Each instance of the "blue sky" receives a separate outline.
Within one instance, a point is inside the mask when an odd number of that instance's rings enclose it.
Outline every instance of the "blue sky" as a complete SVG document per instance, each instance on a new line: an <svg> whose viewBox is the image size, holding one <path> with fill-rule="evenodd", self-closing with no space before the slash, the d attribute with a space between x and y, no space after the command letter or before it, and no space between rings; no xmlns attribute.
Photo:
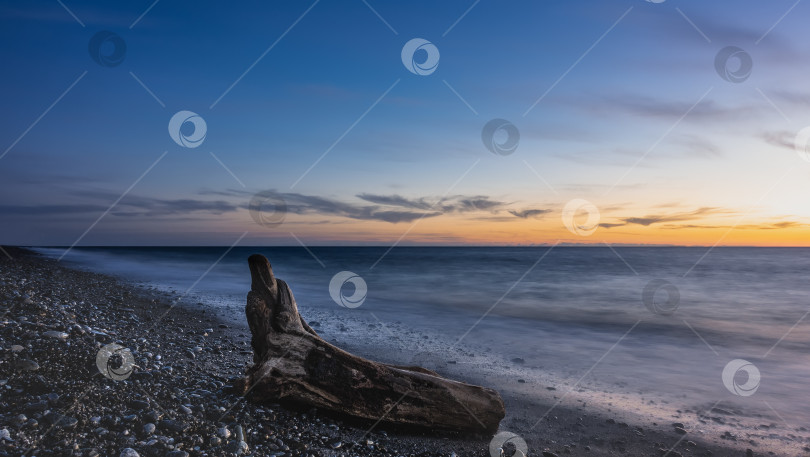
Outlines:
<svg viewBox="0 0 810 457"><path fill-rule="evenodd" d="M791 149L794 136L810 123L810 95L805 76L810 68L810 34L804 25L810 6L793 1L510 1L384 2L380 0L244 2L228 6L178 1L108 3L63 0L2 4L0 18L4 70L0 76L0 202L2 242L12 244L228 244L247 231L245 243L296 244L293 234L311 244L389 244L399 239L416 244L519 244L596 241L693 244L712 244L730 229L738 243L798 242L810 215L805 198L809 164ZM565 203L580 197L599 207L602 224L593 239L567 232L559 216ZM520 132L519 148L508 157L490 153L481 142L481 128L494 117L509 120ZM402 46L413 37L429 40L441 51L437 71L425 76L410 73L401 62ZM196 112L209 128L201 147L181 148L168 134L169 119L181 109ZM267 190L277 192L289 205L284 224L270 227L256 225L247 208L252 194ZM740 46L754 61L751 77L739 84L723 81L714 68L715 55L726 46ZM90 56L87 43L100 30L115 33L127 44L124 61L116 67L99 66ZM110 207L154 163L149 172L116 204Z"/></svg>

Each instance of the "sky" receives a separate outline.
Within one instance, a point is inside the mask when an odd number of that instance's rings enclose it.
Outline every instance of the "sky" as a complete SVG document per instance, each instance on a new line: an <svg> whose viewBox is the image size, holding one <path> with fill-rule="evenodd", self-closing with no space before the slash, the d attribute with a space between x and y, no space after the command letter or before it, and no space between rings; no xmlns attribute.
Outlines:
<svg viewBox="0 0 810 457"><path fill-rule="evenodd" d="M419 1L345 0L247 1L232 5L185 1L60 1L3 2L0 6L0 60L0 243L23 245L420 245L626 244L808 246L810 221L808 131L810 124L810 30L805 26L810 4L789 0L745 0Z"/></svg>

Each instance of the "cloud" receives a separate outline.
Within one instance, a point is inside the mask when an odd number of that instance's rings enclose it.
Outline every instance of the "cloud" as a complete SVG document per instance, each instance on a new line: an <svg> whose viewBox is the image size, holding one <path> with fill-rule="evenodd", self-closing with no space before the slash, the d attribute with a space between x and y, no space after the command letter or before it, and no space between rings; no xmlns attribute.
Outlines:
<svg viewBox="0 0 810 457"><path fill-rule="evenodd" d="M31 216L42 215L44 216L53 215L80 214L85 213L91 213L95 212L100 213L108 208L102 205L84 204L49 204L47 205L0 205L0 212L6 216L13 215L22 215Z"/></svg>
<svg viewBox="0 0 810 457"><path fill-rule="evenodd" d="M764 132L758 136L765 142L770 145L791 150L791 151L795 152L795 138L797 134L796 132L790 132L782 130L778 131Z"/></svg>
<svg viewBox="0 0 810 457"><path fill-rule="evenodd" d="M222 200L211 201L191 199L162 199L132 196L123 199L112 213L118 215L133 215L156 216L183 214L198 212L205 212L218 215L230 212L234 212L239 209L238 205ZM138 211L125 211L128 207Z"/></svg>
<svg viewBox="0 0 810 457"><path fill-rule="evenodd" d="M476 197L458 199L454 210L459 212L480 211L495 211L506 204L503 202L491 200L487 197L478 196Z"/></svg>
<svg viewBox="0 0 810 457"><path fill-rule="evenodd" d="M414 198L408 198L397 195L380 195L363 193L356 196L363 200L380 205L422 210L424 211L435 210L444 213L463 213L481 211L498 211L508 204L497 200L493 200L486 196L466 196L458 195L441 198L437 197L431 198L426 197Z"/></svg>
<svg viewBox="0 0 810 457"><path fill-rule="evenodd" d="M211 195L227 197L242 196L246 196L253 195L253 193L245 190L233 189L219 190L203 189L197 192L200 195Z"/></svg>
<svg viewBox="0 0 810 457"><path fill-rule="evenodd" d="M678 119L688 112L691 119L716 119L728 116L741 117L753 111L753 107L722 107L712 100L703 100L693 108L693 102L685 101L669 101L658 99L648 96L643 96L626 94L621 96L603 97L603 108L613 112L621 110L630 114L645 118L658 117L669 119L673 118Z"/></svg>
<svg viewBox="0 0 810 457"><path fill-rule="evenodd" d="M627 225L626 223L600 223L598 227L608 229L612 228L619 227Z"/></svg>
<svg viewBox="0 0 810 457"><path fill-rule="evenodd" d="M641 217L632 217L621 219L626 223L647 226L658 223L680 221L697 219L707 215L719 212L718 208L704 207L690 212L673 214L671 215L649 215Z"/></svg>
<svg viewBox="0 0 810 457"><path fill-rule="evenodd" d="M505 206L504 202L493 200L485 196L453 196L442 199L425 197L411 199L397 195L378 195L365 193L357 195L359 199L370 204L350 203L331 198L297 193L276 193L285 203L289 214L311 214L361 220L380 221L390 223L410 222L424 218L430 218L453 213L494 212ZM129 194L110 211L110 216L123 217L156 217L165 216L180 217L205 214L219 215L248 210L253 193L245 190L233 189L217 190L203 189L197 192L200 197L225 197L214 199L198 198L166 199ZM33 215L100 214L107 210L110 204L119 198L118 194L106 190L84 189L71 192L70 195L81 199L84 203L78 204L73 203L40 205L0 205L0 211L7 215Z"/></svg>
<svg viewBox="0 0 810 457"><path fill-rule="evenodd" d="M699 219L709 215L718 214L727 214L731 212L720 208L710 207L703 207L693 211L670 214L661 214L647 215L640 217L632 217L620 218L621 223L601 223L600 227L608 229L628 225L637 225L648 226L661 223L684 221Z"/></svg>
<svg viewBox="0 0 810 457"><path fill-rule="evenodd" d="M729 225L710 225L688 224L668 224L661 227L664 229L670 230L675 229L721 229L728 230L732 229L739 230L774 230L805 227L809 225L793 221L782 221L782 222L762 224Z"/></svg>
<svg viewBox="0 0 810 457"><path fill-rule="evenodd" d="M396 206L415 209L428 210L433 206L424 198L414 199L410 199L397 195L392 195L388 196L382 195L377 195L365 193L357 194L357 197L368 202L388 206Z"/></svg>
<svg viewBox="0 0 810 457"><path fill-rule="evenodd" d="M516 217L525 219L529 218L533 218L539 216L549 213L552 210L544 209L528 209L526 210L517 211L513 210L509 210L508 212Z"/></svg>
<svg viewBox="0 0 810 457"><path fill-rule="evenodd" d="M443 213L436 211L431 212L419 211L406 211L392 210L376 205L355 205L328 198L294 193L279 193L278 195L285 201L288 213L299 214L309 214L330 215L360 220L374 220L392 223L409 222L419 219L438 216ZM389 197L393 202L399 199ZM401 204L406 204L403 198ZM380 201L386 200L381 196ZM367 196L373 199L374 196Z"/></svg>
<svg viewBox="0 0 810 457"><path fill-rule="evenodd" d="M403 222L410 222L414 220L431 217L435 217L443 214L440 212L424 213L420 213L396 211L379 211L372 214L371 218L382 221L394 223Z"/></svg>
<svg viewBox="0 0 810 457"><path fill-rule="evenodd" d="M804 224L800 224L794 221L783 221L785 222L781 222L773 224L771 225L775 228L784 229L782 228L798 227L806 225Z"/></svg>
<svg viewBox="0 0 810 457"><path fill-rule="evenodd" d="M674 137L669 141L672 143L683 147L685 151L685 155L697 157L720 157L722 154L719 147L705 138L694 135L679 135Z"/></svg>
<svg viewBox="0 0 810 457"><path fill-rule="evenodd" d="M234 204L223 201L208 201L189 199L168 200L143 197L129 196L121 201L116 207L112 209L110 214L118 216L152 216L186 214L196 212L208 212L214 214L220 214L237 211L239 207ZM78 204L66 203L64 204L32 205L0 205L0 212L5 215L48 216L76 214L101 213L108 210L110 204Z"/></svg>
<svg viewBox="0 0 810 457"><path fill-rule="evenodd" d="M810 93L803 91L798 91L781 89L773 92L773 96L781 103L783 102L801 108L806 108L810 107Z"/></svg>

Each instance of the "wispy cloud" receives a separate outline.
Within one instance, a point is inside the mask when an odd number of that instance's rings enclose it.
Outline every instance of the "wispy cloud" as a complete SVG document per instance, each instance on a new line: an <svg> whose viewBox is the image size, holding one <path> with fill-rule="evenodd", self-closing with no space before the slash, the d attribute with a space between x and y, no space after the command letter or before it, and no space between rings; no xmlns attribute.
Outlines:
<svg viewBox="0 0 810 457"><path fill-rule="evenodd" d="M646 118L657 117L669 119L680 117L692 107L692 101L675 101L659 99L655 97L624 94L620 96L603 97L601 106L606 110L615 113L617 109L633 115ZM714 100L704 100L692 109L689 118L694 119L710 119L715 120L730 116L743 117L755 111L755 107L738 107L722 106ZM593 107L593 100L590 105Z"/></svg>
<svg viewBox="0 0 810 457"><path fill-rule="evenodd" d="M357 198L376 204L390 206L396 206L415 209L426 210L430 209L434 205L424 198L410 199L397 195L378 195L365 193L357 194Z"/></svg>
<svg viewBox="0 0 810 457"><path fill-rule="evenodd" d="M796 132L791 132L783 130L771 131L761 133L759 137L767 144L781 148L788 149L795 152L795 140Z"/></svg>
<svg viewBox="0 0 810 457"><path fill-rule="evenodd" d="M435 217L441 215L441 211L413 211L393 210L381 205L358 205L323 197L293 193L279 193L278 195L286 202L288 213L299 214L310 214L329 215L360 220L374 220L392 223L409 222L422 218ZM402 207L407 204L404 200L398 205L389 205ZM416 208L416 205L404 206L410 208ZM382 197L379 201L385 201Z"/></svg>
<svg viewBox="0 0 810 457"><path fill-rule="evenodd" d="M635 225L650 226L654 224L695 220L701 219L707 216L713 215L728 214L733 213L729 210L713 207L702 207L693 211L665 214L654 214L637 217L631 217L619 218L619 222L610 223L612 222L601 223L600 227L608 229L628 225Z"/></svg>
<svg viewBox="0 0 810 457"><path fill-rule="evenodd" d="M522 210L518 211L514 210L509 210L509 213L519 218L525 219L532 218L544 215L552 211L548 209L528 209L526 210Z"/></svg>
<svg viewBox="0 0 810 457"><path fill-rule="evenodd" d="M466 215L474 219L489 218L499 218L503 221L541 217L553 210L535 208L521 209L510 208L510 203L481 195L455 195L442 198L429 196L410 198L395 194L387 195L364 193L356 195L357 201L346 201L339 199L299 193L274 193L285 202L288 214L328 216L358 220L379 221L393 224L453 214ZM237 189L214 190L203 189L197 192L198 198L166 199L131 194L124 198L109 214L115 217L169 217L180 218L189 216L219 215L249 210L254 192ZM0 205L0 212L9 215L47 215L88 214L104 212L117 195L113 192L95 189L83 189L70 192L66 196L81 199L81 203L68 202L61 204L37 205Z"/></svg>
<svg viewBox="0 0 810 457"><path fill-rule="evenodd" d="M49 204L45 205L0 205L0 212L6 216L15 215L37 216L38 215L58 215L77 214L98 212L102 212L107 209L105 206L92 204Z"/></svg>
<svg viewBox="0 0 810 457"><path fill-rule="evenodd" d="M720 229L727 230L733 228L736 230L777 230L791 228L799 228L806 227L809 225L793 221L782 221L782 222L759 224L727 225L712 225L690 224L666 224L660 228L669 230L690 229Z"/></svg>
<svg viewBox="0 0 810 457"><path fill-rule="evenodd" d="M397 195L380 195L363 193L356 196L361 199L373 203L381 205L423 210L439 210L444 213L461 212L486 211L496 211L505 207L507 203L502 201L494 200L487 196L471 196L455 195L442 198L438 197L432 197L408 198Z"/></svg>
<svg viewBox="0 0 810 457"><path fill-rule="evenodd" d="M658 215L649 215L641 217L630 217L622 219L626 224L636 224L645 226L649 226L653 224L668 222L683 221L699 219L708 215L724 212L718 208L704 207L690 212L678 213L667 215L660 214Z"/></svg>

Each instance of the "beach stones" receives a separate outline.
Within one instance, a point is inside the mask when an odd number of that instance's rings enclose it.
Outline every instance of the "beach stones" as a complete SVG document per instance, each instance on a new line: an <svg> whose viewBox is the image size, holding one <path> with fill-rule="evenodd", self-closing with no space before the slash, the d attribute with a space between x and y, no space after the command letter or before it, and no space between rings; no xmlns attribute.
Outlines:
<svg viewBox="0 0 810 457"><path fill-rule="evenodd" d="M245 438L244 431L241 425L236 425L234 430L234 434L236 439L232 441L226 446L226 450L232 454L241 455L249 453L249 448L248 444L244 440Z"/></svg>
<svg viewBox="0 0 810 457"><path fill-rule="evenodd" d="M45 419L53 425L54 427L64 429L72 429L78 424L78 420L76 418L64 415L57 413L53 412L46 415Z"/></svg>
<svg viewBox="0 0 810 457"><path fill-rule="evenodd" d="M47 331L43 333L42 332L42 336L48 338L55 339L63 341L66 341L69 336L67 333L58 331Z"/></svg>
<svg viewBox="0 0 810 457"><path fill-rule="evenodd" d="M230 388L240 378L252 354L248 332L237 325L218 325L214 319L199 319L192 309L157 321L163 310L107 277L51 266L19 263L5 269L0 253L0 279L17 287L20 275L15 268L30 268L28 286L19 290L34 297L35 305L23 308L14 298L9 298L17 307L0 322L0 345L7 370L0 375L0 417L0 455L18 455L37 441L37 447L30 452L39 456L78 455L89 457L168 457L250 455L257 457L349 455L359 457L415 455L458 456L481 455L482 440L446 440L423 437L413 440L376 431L355 442L364 431L312 409L304 414L273 401L258 403L246 402ZM118 381L102 377L94 363L97 351L105 344L115 342L131 350L137 365L129 379ZM610 442L587 438L597 454L607 450ZM568 452L566 447L551 448L560 455L580 455L585 446ZM449 354L434 359L445 366L459 355ZM319 322L331 330L335 323L322 316ZM20 370L28 361L36 367L30 372ZM515 353L505 358L507 366L519 368L511 360ZM0 307L8 289L0 286ZM196 354L195 360L185 357L186 349ZM666 433L674 435L670 421L666 423ZM565 422L563 416L549 425ZM533 365L530 357L523 366Z"/></svg>
<svg viewBox="0 0 810 457"><path fill-rule="evenodd" d="M20 371L34 371L39 370L40 366L37 362L29 359L19 359L15 364L16 368Z"/></svg>
<svg viewBox="0 0 810 457"><path fill-rule="evenodd" d="M187 431L190 427L188 423L180 421L167 419L163 420L159 423L160 428L169 431L177 433L183 433Z"/></svg>
<svg viewBox="0 0 810 457"><path fill-rule="evenodd" d="M150 406L148 401L140 400L134 400L130 402L130 407L134 409L135 410L141 411L146 409Z"/></svg>
<svg viewBox="0 0 810 457"><path fill-rule="evenodd" d="M249 448L248 444L244 441L234 440L229 443L226 447L227 452L234 454L239 455L247 454L249 452Z"/></svg>
<svg viewBox="0 0 810 457"><path fill-rule="evenodd" d="M186 452L181 450L174 450L176 451L171 451L166 454L166 457L187 457L190 455Z"/></svg>
<svg viewBox="0 0 810 457"><path fill-rule="evenodd" d="M36 402L31 402L24 405L23 408L25 412L31 414L35 413L42 412L48 409L48 403L45 401L38 401Z"/></svg>

